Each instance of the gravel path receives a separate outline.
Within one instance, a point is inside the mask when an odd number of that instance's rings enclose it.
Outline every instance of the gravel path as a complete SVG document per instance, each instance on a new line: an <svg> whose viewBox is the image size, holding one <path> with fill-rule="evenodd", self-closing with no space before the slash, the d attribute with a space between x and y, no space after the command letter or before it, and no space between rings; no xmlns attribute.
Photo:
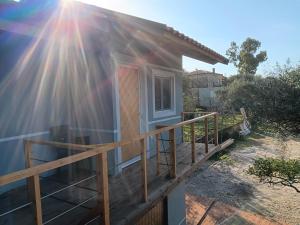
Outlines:
<svg viewBox="0 0 300 225"><path fill-rule="evenodd" d="M189 194L202 197L214 198L220 201L231 205L243 210L248 210L284 224L300 225L300 195L294 190L290 188L281 186L270 186L267 184L259 183L258 179L247 174L246 171L255 158L267 156L276 157L280 157L284 154L290 158L300 158L300 140L291 139L287 143L287 148L282 151L282 143L275 140L275 138L258 135L253 135L245 141L240 142L232 149L228 152L228 156L224 160L207 162L187 180L187 187L186 192Z"/></svg>

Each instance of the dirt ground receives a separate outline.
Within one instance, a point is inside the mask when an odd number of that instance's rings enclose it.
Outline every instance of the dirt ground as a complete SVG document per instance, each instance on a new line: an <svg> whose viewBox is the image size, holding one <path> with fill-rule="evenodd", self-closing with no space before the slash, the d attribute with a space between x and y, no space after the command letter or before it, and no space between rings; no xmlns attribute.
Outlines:
<svg viewBox="0 0 300 225"><path fill-rule="evenodd" d="M253 162L255 158L262 157L280 157L284 155L289 158L296 158L300 159L300 139L289 139L286 145L274 138L256 134L253 134L244 141L238 143L232 148L228 150L228 155L225 159L217 161L208 161L187 180L187 186L186 191L187 195L192 196L214 199L223 203L228 204L239 209L260 215L283 224L300 225L300 194L293 189L288 187L278 186L271 186L259 182L257 178L247 174L246 170Z"/></svg>

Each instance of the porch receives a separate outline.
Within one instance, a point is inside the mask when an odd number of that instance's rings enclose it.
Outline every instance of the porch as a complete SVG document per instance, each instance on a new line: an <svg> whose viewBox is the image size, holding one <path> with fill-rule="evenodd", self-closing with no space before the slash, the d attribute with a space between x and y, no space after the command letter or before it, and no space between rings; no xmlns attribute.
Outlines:
<svg viewBox="0 0 300 225"><path fill-rule="evenodd" d="M0 186L26 179L27 185L12 190L0 196L0 224L20 224L24 225L35 224L142 224L143 215L152 208L161 200L177 185L196 169L203 162L217 152L222 150L234 142L230 139L221 144L218 143L218 113L210 113L170 126L162 126L158 129L141 135L131 140L124 141L102 145L86 145L70 144L37 140L25 140L25 149L27 169L19 171L0 177ZM139 141L142 147L141 160L123 169L121 174L114 176L108 176L109 163L107 159L108 152L114 149L134 143ZM52 146L72 150L74 154L57 160L33 166L31 153L34 145L41 145ZM74 168L75 164L92 158L96 165L96 170ZM189 126L189 139L176 145L176 140L180 139L176 130L183 130L183 126ZM152 137L155 141L156 154L148 156L147 141ZM204 139L203 143L196 142L197 129L204 129ZM153 224L160 224L159 217L152 217ZM211 135L209 131L209 122L212 122L213 128ZM45 172L56 170L54 174L45 176ZM162 136L167 133L167 138ZM58 168L66 168L61 170Z"/></svg>

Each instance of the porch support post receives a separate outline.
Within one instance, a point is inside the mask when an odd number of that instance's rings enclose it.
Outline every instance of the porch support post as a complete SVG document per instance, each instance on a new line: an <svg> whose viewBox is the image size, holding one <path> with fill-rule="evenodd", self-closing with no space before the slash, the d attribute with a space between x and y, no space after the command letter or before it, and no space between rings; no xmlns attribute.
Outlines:
<svg viewBox="0 0 300 225"><path fill-rule="evenodd" d="M160 164L161 158L160 153L161 149L160 134L157 134L155 135L156 139L156 173L158 177L160 174Z"/></svg>
<svg viewBox="0 0 300 225"><path fill-rule="evenodd" d="M32 143L28 141L24 140L24 150L25 166L26 168L30 168L32 165L31 159L32 149ZM34 191L33 182L33 177L29 177L28 179L27 177L27 189L30 200L33 201L34 199L34 194L33 189Z"/></svg>
<svg viewBox="0 0 300 225"><path fill-rule="evenodd" d="M181 136L182 140L182 144L184 141L184 126L182 126L181 128L181 132L182 138ZM184 112L181 112L181 121L183 122L185 118L184 119L185 115Z"/></svg>
<svg viewBox="0 0 300 225"><path fill-rule="evenodd" d="M140 142L141 142L141 167L142 181L142 185L143 191L142 189L143 197L143 201L146 202L147 202L148 198L148 194L147 177L147 154L146 149L147 144L146 142L146 138L142 138Z"/></svg>
<svg viewBox="0 0 300 225"><path fill-rule="evenodd" d="M192 163L195 163L196 159L195 143L195 123L191 123L191 151L192 159Z"/></svg>
<svg viewBox="0 0 300 225"><path fill-rule="evenodd" d="M97 199L98 208L103 214L103 221L105 225L110 225L110 217L109 200L109 196L108 175L108 169L107 156L107 152L105 152L97 155L96 156L96 185L98 194Z"/></svg>
<svg viewBox="0 0 300 225"><path fill-rule="evenodd" d="M214 143L216 147L218 144L218 114L217 112L214 116Z"/></svg>
<svg viewBox="0 0 300 225"><path fill-rule="evenodd" d="M34 176L27 178L27 183L28 193L30 201L32 201L34 209L35 215L35 220L37 225L41 225L43 224L42 217L41 195L40 190L40 184L39 175L34 175ZM25 164L26 168L28 168L32 167L31 154L32 156L32 143L28 141L24 140L24 146Z"/></svg>
<svg viewBox="0 0 300 225"><path fill-rule="evenodd" d="M204 120L204 124L205 126L204 125L205 133L205 153L208 153L208 118L205 118Z"/></svg>
<svg viewBox="0 0 300 225"><path fill-rule="evenodd" d="M41 197L40 186L40 182L39 175L36 175L32 177L33 181L34 195L34 201L35 217L36 223L37 225L41 225L43 224L42 213Z"/></svg>
<svg viewBox="0 0 300 225"><path fill-rule="evenodd" d="M172 178L176 178L176 138L175 129L170 129L172 130L169 130L170 149L171 166L170 177Z"/></svg>

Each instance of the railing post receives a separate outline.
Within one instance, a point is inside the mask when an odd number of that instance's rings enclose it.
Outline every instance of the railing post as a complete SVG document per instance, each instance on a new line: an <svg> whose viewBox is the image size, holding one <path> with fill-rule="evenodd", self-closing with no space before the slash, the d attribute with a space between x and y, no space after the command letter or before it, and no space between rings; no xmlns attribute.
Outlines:
<svg viewBox="0 0 300 225"><path fill-rule="evenodd" d="M182 143L184 143L184 126L181 127ZM185 118L183 117L185 116L184 112L181 112L181 122L183 122Z"/></svg>
<svg viewBox="0 0 300 225"><path fill-rule="evenodd" d="M34 201L35 217L36 223L37 225L41 225L43 224L42 215L41 195L40 188L40 182L39 175L35 175L33 178L34 197Z"/></svg>
<svg viewBox="0 0 300 225"><path fill-rule="evenodd" d="M218 115L217 112L214 116L214 143L216 147L218 144Z"/></svg>
<svg viewBox="0 0 300 225"><path fill-rule="evenodd" d="M35 176L27 178L27 185L29 198L33 203L33 205L35 213L35 220L37 225L41 225L43 224L42 217L41 195L40 190L40 184L39 175L35 175ZM28 141L24 140L24 146L25 164L26 168L30 168L32 165L31 161L32 149L32 143Z"/></svg>
<svg viewBox="0 0 300 225"><path fill-rule="evenodd" d="M156 173L158 177L160 174L160 163L161 159L160 154L161 149L159 148L161 148L160 135L158 134L155 135L156 139Z"/></svg>
<svg viewBox="0 0 300 225"><path fill-rule="evenodd" d="M108 175L108 167L107 156L107 152L106 152L96 155L96 183L98 195L97 201L98 199L98 207L100 211L101 209L103 213L103 217L104 225L110 225L110 217L109 200L109 196ZM99 201L102 199L102 202Z"/></svg>
<svg viewBox="0 0 300 225"><path fill-rule="evenodd" d="M204 120L204 121L205 127L204 125L205 133L205 153L208 153L208 119L207 116Z"/></svg>
<svg viewBox="0 0 300 225"><path fill-rule="evenodd" d="M28 141L24 140L24 150L25 166L26 168L30 168L32 166L31 161L32 147L32 143ZM34 196L33 189L34 191L33 182L33 177L29 177L28 179L27 177L27 188L29 197L31 200L32 201L34 200Z"/></svg>
<svg viewBox="0 0 300 225"><path fill-rule="evenodd" d="M195 163L196 159L195 143L195 123L191 123L191 149L192 159L192 163Z"/></svg>
<svg viewBox="0 0 300 225"><path fill-rule="evenodd" d="M148 194L147 177L147 156L146 152L147 148L146 149L147 144L146 142L146 138L144 138L140 140L141 144L141 163L142 181L142 185L143 191L142 189L143 195L143 199L146 203L148 199Z"/></svg>
<svg viewBox="0 0 300 225"><path fill-rule="evenodd" d="M171 168L170 175L171 178L176 178L176 138L175 129L170 129L172 130L169 130L170 149Z"/></svg>

